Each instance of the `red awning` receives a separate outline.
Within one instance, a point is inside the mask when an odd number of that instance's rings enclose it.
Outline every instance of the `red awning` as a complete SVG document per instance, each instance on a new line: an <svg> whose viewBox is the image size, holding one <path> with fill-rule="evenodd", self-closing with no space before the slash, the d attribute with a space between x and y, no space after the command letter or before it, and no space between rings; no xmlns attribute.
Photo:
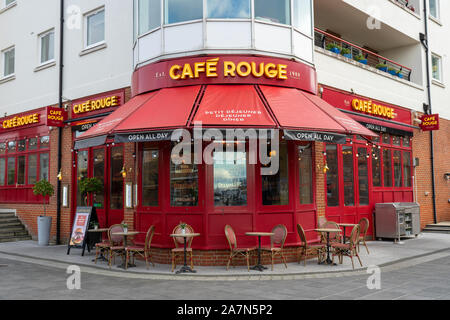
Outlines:
<svg viewBox="0 0 450 320"><path fill-rule="evenodd" d="M105 143L108 136L115 135L115 142L128 142L170 140L172 131L179 128L192 128L196 123L201 122L203 127L216 128L236 128L243 127L284 129L287 134L288 138L345 143L345 135L378 136L348 116L318 97L297 89L278 87L250 85L210 85L206 86L192 86L162 89L158 91L137 96L132 99L78 138L75 146L76 150Z"/></svg>
<svg viewBox="0 0 450 320"><path fill-rule="evenodd" d="M309 131L332 132L352 135L354 134L366 136L378 136L366 128L335 108L317 96L301 91L297 89L278 87L260 86L262 92L279 124L283 128L305 130Z"/></svg>
<svg viewBox="0 0 450 320"><path fill-rule="evenodd" d="M221 127L225 126L238 127L268 127L275 128L277 126L259 96L253 85L211 85L207 87L199 107L194 118L194 122L202 122L202 126L207 127Z"/></svg>
<svg viewBox="0 0 450 320"><path fill-rule="evenodd" d="M370 128L371 127L366 124L370 124L375 125L375 126L372 130L384 132L385 131L391 131L389 132L396 134L395 130L399 130L398 134L403 133L407 135L412 135L414 128L400 123L395 123L392 121L388 121L375 119L363 116L350 114L350 117L355 120L366 125L366 126ZM375 130L377 125L379 129L380 130ZM394 131L391 130L394 129Z"/></svg>

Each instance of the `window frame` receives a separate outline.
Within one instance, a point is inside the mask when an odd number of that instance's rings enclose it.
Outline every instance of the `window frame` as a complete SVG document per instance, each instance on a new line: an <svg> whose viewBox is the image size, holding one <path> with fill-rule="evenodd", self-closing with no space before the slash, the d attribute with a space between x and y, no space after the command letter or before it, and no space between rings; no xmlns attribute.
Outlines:
<svg viewBox="0 0 450 320"><path fill-rule="evenodd" d="M83 46L83 50L87 50L99 46L106 44L106 11L105 6L101 6L84 14L83 16L84 32ZM100 41L90 44L88 44L89 27L89 23L88 22L90 17L100 13L100 12L104 11L104 18L103 22L104 26L104 39Z"/></svg>
<svg viewBox="0 0 450 320"><path fill-rule="evenodd" d="M15 45L11 46L2 50L1 53L1 75L0 79L4 79L14 77L16 73L16 67L15 69L16 63L16 58ZM6 54L11 51L14 51L14 57L13 72L9 74L5 74L6 70Z"/></svg>
<svg viewBox="0 0 450 320"><path fill-rule="evenodd" d="M38 35L38 65L40 66L52 63L56 61L55 56L55 30L56 29L52 28L46 31L45 31ZM42 42L45 36L52 34L53 34L53 58L49 59L45 61L42 61ZM50 55L50 51L49 49L49 53Z"/></svg>
<svg viewBox="0 0 450 320"><path fill-rule="evenodd" d="M432 80L435 81L436 81L442 84L443 82L443 57L435 53L431 53L431 65L432 69L431 72ZM439 79L438 79L434 77L433 66L433 58L437 58L438 62Z"/></svg>
<svg viewBox="0 0 450 320"><path fill-rule="evenodd" d="M436 5L436 15L438 16L434 16L431 11L431 7L429 2L428 6L429 4L429 16L433 19L440 21L440 15L441 17L440 12L441 14L440 7L440 0L434 0Z"/></svg>

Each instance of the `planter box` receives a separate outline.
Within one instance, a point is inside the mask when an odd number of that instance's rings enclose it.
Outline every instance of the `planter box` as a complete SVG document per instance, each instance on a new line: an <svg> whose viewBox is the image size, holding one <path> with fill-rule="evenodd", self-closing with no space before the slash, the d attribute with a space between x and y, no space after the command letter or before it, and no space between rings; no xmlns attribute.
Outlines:
<svg viewBox="0 0 450 320"><path fill-rule="evenodd" d="M352 59L352 54L350 53L348 54L343 54L343 56L347 58Z"/></svg>
<svg viewBox="0 0 450 320"><path fill-rule="evenodd" d="M389 73L392 75L397 76L398 72L395 70L388 70L388 74Z"/></svg>
<svg viewBox="0 0 450 320"><path fill-rule="evenodd" d="M341 50L337 48L333 48L329 49L329 51L333 52L337 54L340 54Z"/></svg>
<svg viewBox="0 0 450 320"><path fill-rule="evenodd" d="M363 64L367 65L368 62L367 59L362 59L364 60L357 60L358 62Z"/></svg>
<svg viewBox="0 0 450 320"><path fill-rule="evenodd" d="M386 67L382 67L377 69L385 72L389 71L388 70L388 68Z"/></svg>

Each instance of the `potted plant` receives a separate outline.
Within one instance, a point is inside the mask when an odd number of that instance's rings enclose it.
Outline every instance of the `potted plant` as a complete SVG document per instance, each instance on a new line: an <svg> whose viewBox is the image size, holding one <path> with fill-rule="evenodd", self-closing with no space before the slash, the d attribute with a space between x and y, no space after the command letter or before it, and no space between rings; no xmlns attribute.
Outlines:
<svg viewBox="0 0 450 320"><path fill-rule="evenodd" d="M398 72L395 68L393 68L389 67L388 69L388 73L390 73L392 75L397 76Z"/></svg>
<svg viewBox="0 0 450 320"><path fill-rule="evenodd" d="M326 49L335 53L338 54L341 52L341 47L339 46L335 43L329 43L326 45Z"/></svg>
<svg viewBox="0 0 450 320"><path fill-rule="evenodd" d="M128 231L128 224L124 222L123 221L122 226L124 233L127 233Z"/></svg>
<svg viewBox="0 0 450 320"><path fill-rule="evenodd" d="M179 223L181 230L181 234L185 234L186 232L186 228L187 224L183 222L180 221L180 225Z"/></svg>
<svg viewBox="0 0 450 320"><path fill-rule="evenodd" d="M384 63L380 63L376 65L376 68L382 71L387 72L388 70L387 64Z"/></svg>
<svg viewBox="0 0 450 320"><path fill-rule="evenodd" d="M48 246L50 237L51 226L52 222L52 217L46 216L46 200L54 194L54 189L53 185L48 182L48 181L44 179L36 183L33 187L33 191L34 195L39 195L43 197L44 215L37 218L38 230L38 244L42 246Z"/></svg>
<svg viewBox="0 0 450 320"><path fill-rule="evenodd" d="M352 57L351 50L348 48L342 48L341 53L344 57L351 59L352 59Z"/></svg>
<svg viewBox="0 0 450 320"><path fill-rule="evenodd" d="M78 186L81 194L86 196L84 197L85 205L88 206L89 195L92 194L96 194L102 191L103 189L103 182L99 179L94 177L92 178L85 178L79 181Z"/></svg>
<svg viewBox="0 0 450 320"><path fill-rule="evenodd" d="M364 55L360 54L359 54L355 56L354 55L354 60L355 60L363 64L367 65L367 60Z"/></svg>

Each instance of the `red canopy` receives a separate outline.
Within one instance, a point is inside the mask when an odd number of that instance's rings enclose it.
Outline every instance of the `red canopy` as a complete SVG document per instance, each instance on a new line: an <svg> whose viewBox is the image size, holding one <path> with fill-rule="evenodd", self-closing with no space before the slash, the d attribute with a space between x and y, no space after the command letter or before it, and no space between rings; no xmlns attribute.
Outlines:
<svg viewBox="0 0 450 320"><path fill-rule="evenodd" d="M77 149L103 144L108 136L115 135L116 142L170 140L170 132L175 129L192 127L196 122L201 122L203 127L227 128L242 127L286 129L290 131L289 137L310 137L314 140L328 139L329 135L321 137L321 133L336 133L341 136L339 142L346 135L378 136L317 96L296 89L279 87L250 85L209 85L207 86L192 86L162 89L158 91L137 96L132 99L113 113L105 118L78 138L75 147ZM315 133L313 135L302 135L299 130Z"/></svg>

